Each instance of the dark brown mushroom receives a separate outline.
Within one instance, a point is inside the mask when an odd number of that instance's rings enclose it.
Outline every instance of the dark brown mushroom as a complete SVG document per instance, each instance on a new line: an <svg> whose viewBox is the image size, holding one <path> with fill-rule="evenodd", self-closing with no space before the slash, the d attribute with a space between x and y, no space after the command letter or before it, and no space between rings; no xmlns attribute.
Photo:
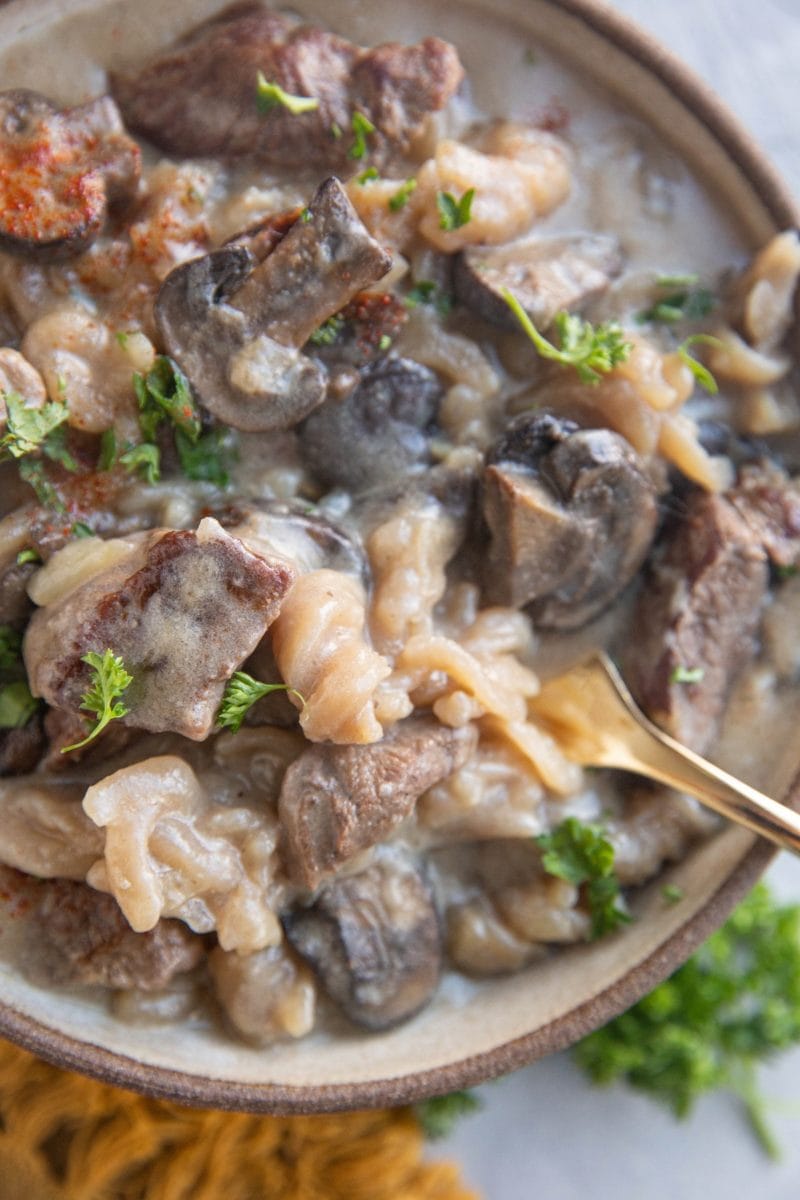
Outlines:
<svg viewBox="0 0 800 1200"><path fill-rule="evenodd" d="M233 535L251 546L256 552L284 559L303 572L326 568L350 574L368 584L369 570L363 545L355 531L343 529L310 504L296 500L291 502L273 501L236 505L230 515L222 514L220 521Z"/></svg>
<svg viewBox="0 0 800 1200"><path fill-rule="evenodd" d="M315 745L306 750L286 771L280 796L281 849L287 874L295 882L312 889L356 854L382 840L410 814L419 795L460 767L471 756L478 738L473 726L453 730L428 717L413 717L396 725L377 743L366 745Z"/></svg>
<svg viewBox="0 0 800 1200"><path fill-rule="evenodd" d="M495 247L477 246L467 248L456 257L453 278L456 295L468 307L493 324L512 330L519 328L517 322L502 295L502 289L510 289L534 324L543 330L549 326L558 312L577 310L607 289L611 281L622 269L622 256L617 238L593 233L549 238L534 237Z"/></svg>
<svg viewBox="0 0 800 1200"><path fill-rule="evenodd" d="M300 431L300 449L303 460L319 481L329 487L341 487L356 492L378 485L389 485L425 468L430 462L429 439L443 392L441 384L433 371L413 360L391 356L371 364L362 370L355 387L342 397L332 396L306 419Z"/></svg>
<svg viewBox="0 0 800 1200"><path fill-rule="evenodd" d="M623 650L623 671L633 693L651 718L692 749L702 754L714 738L734 681L756 652L756 636L768 587L767 558L758 531L743 518L728 498L696 491L687 498L685 510L666 533L638 599L631 628L636 634L626 640Z"/></svg>
<svg viewBox="0 0 800 1200"><path fill-rule="evenodd" d="M155 732L173 731L200 741L211 731L227 680L252 652L275 617L296 573L288 563L255 555L209 517L200 523L197 532L156 530L141 536L140 545L122 560L33 615L25 635L24 654L31 690L50 704L82 716L82 696L88 687L89 671L82 658L90 650L101 654L108 648L121 657L133 679L124 699L130 712L120 720L126 725Z"/></svg>
<svg viewBox="0 0 800 1200"><path fill-rule="evenodd" d="M140 172L140 150L125 132L117 106L108 95L71 109L60 110L51 100L33 91L17 89L0 93L0 250L51 262L83 252L102 229L109 209L128 203L136 194Z"/></svg>
<svg viewBox="0 0 800 1200"><path fill-rule="evenodd" d="M287 936L296 951L308 961L327 992L352 1022L366 1029L383 1031L414 1015L428 1002L438 983L441 967L441 931L430 890L414 866L397 855L381 858L359 874L337 880L325 887L311 908L295 909L282 917Z"/></svg>
<svg viewBox="0 0 800 1200"><path fill-rule="evenodd" d="M32 771L39 761L45 747L45 742L41 713L35 713L22 727L0 729L0 776L19 775Z"/></svg>
<svg viewBox="0 0 800 1200"><path fill-rule="evenodd" d="M132 930L115 899L80 882L54 878L39 884L34 916L38 936L29 951L28 974L47 984L65 986L95 986L153 991L165 988L176 975L193 969L204 955L203 940L179 920L162 920L150 931L141 934Z"/></svg>
<svg viewBox="0 0 800 1200"><path fill-rule="evenodd" d="M489 453L484 476L483 511L492 536L485 577L487 593L492 602L529 607L537 626L562 630L578 628L608 607L638 571L654 537L658 516L656 491L636 454L623 437L607 429L583 429L574 422L545 412L518 418Z"/></svg>
<svg viewBox="0 0 800 1200"><path fill-rule="evenodd" d="M366 50L325 29L309 25L257 3L245 2L230 7L195 29L136 73L112 73L111 85L129 127L172 155L250 159L264 165L324 171L362 169L350 152L355 142L350 122L357 111L376 127L368 142L370 162L381 166L395 153L404 153L430 113L443 108L457 89L464 74L454 47L433 36L409 47L393 43ZM297 115L278 103L264 114L257 106L256 84L258 71L287 92L317 100L317 108Z"/></svg>
<svg viewBox="0 0 800 1200"><path fill-rule="evenodd" d="M165 279L155 305L156 324L165 347L187 375L201 403L224 423L246 431L285 429L295 425L324 400L326 376L318 363L299 352L312 333L360 290L382 277L391 267L391 259L362 225L338 180L330 178L320 186L308 208L261 263L245 245L233 243L213 253L178 266Z"/></svg>

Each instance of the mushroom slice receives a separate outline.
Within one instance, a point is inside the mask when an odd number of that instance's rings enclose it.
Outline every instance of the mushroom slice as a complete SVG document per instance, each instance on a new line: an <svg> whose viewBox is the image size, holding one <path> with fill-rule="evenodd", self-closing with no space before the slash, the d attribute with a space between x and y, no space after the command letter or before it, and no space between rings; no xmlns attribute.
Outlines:
<svg viewBox="0 0 800 1200"><path fill-rule="evenodd" d="M485 585L493 603L529 606L539 627L566 630L580 627L609 606L638 571L654 537L658 515L656 491L635 452L622 436L605 429L582 429L572 421L546 413L523 416L510 427L489 454L484 476L483 510L492 536Z"/></svg>
<svg viewBox="0 0 800 1200"><path fill-rule="evenodd" d="M477 742L477 731L470 725L454 730L428 717L417 717L398 723L381 741L366 745L317 745L308 749L287 769L280 795L281 848L287 873L292 880L311 889L362 850L378 843L411 813L418 797L435 783L448 776L469 758Z"/></svg>
<svg viewBox="0 0 800 1200"><path fill-rule="evenodd" d="M298 423L325 398L325 373L319 364L299 352L311 334L358 292L387 273L392 259L369 234L357 216L339 181L331 177L320 186L309 206L265 259L259 263L246 245L232 243L211 254L177 266L165 279L155 303L155 318L162 341L184 371L203 405L223 422L246 431L285 429Z"/></svg>
<svg viewBox="0 0 800 1200"><path fill-rule="evenodd" d="M274 619L296 574L289 564L252 554L240 541L229 536L212 518L205 518L196 531L154 531L122 559L35 613L25 636L24 653L31 689L52 705L79 714L90 674L81 657L91 650L102 654L107 647L122 658L133 679L125 698L129 711L121 720L127 725L156 732L173 731L198 741L210 734L227 679L248 657Z"/></svg>
<svg viewBox="0 0 800 1200"><path fill-rule="evenodd" d="M430 890L416 869L401 857L392 855L379 859L362 872L327 885L311 908L294 910L283 916L284 929L295 950L308 961L325 989L353 1023L371 1030L385 1030L414 1015L427 1003L437 985L441 967L441 932Z"/></svg>
<svg viewBox="0 0 800 1200"><path fill-rule="evenodd" d="M443 391L435 372L413 360L391 356L380 360L362 370L358 384L344 398L332 397L308 417L300 431L300 447L303 460L319 481L328 486L360 491L378 484L384 485L407 479L410 473L421 471L430 462L429 431L436 417Z"/></svg>
<svg viewBox="0 0 800 1200"><path fill-rule="evenodd" d="M0 94L0 248L8 252L49 262L82 253L102 229L109 208L132 199L136 192L141 168L139 147L126 135L117 106L108 95L71 109L60 110L51 100L31 90L15 89Z"/></svg>
<svg viewBox="0 0 800 1200"><path fill-rule="evenodd" d="M517 328L517 322L502 295L502 289L509 289L516 297L532 321L540 328L547 328L559 311L578 309L606 290L623 265L618 239L608 235L580 234L553 238L534 237L499 246L476 246L465 249L456 257L453 276L456 294L465 305L493 324L512 330Z"/></svg>

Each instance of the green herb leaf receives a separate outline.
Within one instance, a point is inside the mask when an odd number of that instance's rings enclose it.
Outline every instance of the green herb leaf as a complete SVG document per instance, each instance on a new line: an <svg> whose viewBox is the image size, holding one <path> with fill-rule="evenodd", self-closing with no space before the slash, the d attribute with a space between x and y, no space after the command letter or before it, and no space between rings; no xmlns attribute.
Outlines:
<svg viewBox="0 0 800 1200"><path fill-rule="evenodd" d="M388 205L391 211L396 212L402 210L406 205L411 195L417 187L417 179L412 177L406 180L394 194L389 198Z"/></svg>
<svg viewBox="0 0 800 1200"><path fill-rule="evenodd" d="M676 665L670 673L669 679L670 683L677 684L686 684L686 685L698 683L704 678L705 670L701 667L688 667L681 665Z"/></svg>
<svg viewBox="0 0 800 1200"><path fill-rule="evenodd" d="M443 1096L429 1098L414 1105L414 1112L426 1137L430 1140L439 1140L449 1135L460 1118L473 1114L482 1108L482 1102L470 1091L458 1091Z"/></svg>
<svg viewBox="0 0 800 1200"><path fill-rule="evenodd" d="M310 343L317 346L328 346L334 344L344 328L345 322L341 316L334 315L329 318L316 330L310 335L309 340Z"/></svg>
<svg viewBox="0 0 800 1200"><path fill-rule="evenodd" d="M628 359L633 348L625 339L623 330L615 321L594 326L576 314L561 312L556 315L554 323L561 344L557 347L547 340L535 327L517 298L509 289L503 288L501 294L541 357L575 368L584 383L598 383L601 376Z"/></svg>
<svg viewBox="0 0 800 1200"><path fill-rule="evenodd" d="M697 382L710 394L715 395L719 389L713 374L701 363L689 354L689 347L694 344L706 344L714 346L722 346L720 339L704 334L695 334L685 339L677 349L677 353L686 366L690 369Z"/></svg>
<svg viewBox="0 0 800 1200"><path fill-rule="evenodd" d="M378 348L382 353L388 351L392 344L392 339L390 335L385 334L380 337Z"/></svg>
<svg viewBox="0 0 800 1200"><path fill-rule="evenodd" d="M49 478L44 465L39 459L24 458L19 461L19 473L21 478L31 486L41 504L61 514L65 513L66 509L56 489Z"/></svg>
<svg viewBox="0 0 800 1200"><path fill-rule="evenodd" d="M306 224L311 222L313 218L311 211L308 207L304 207L300 215L299 220L302 224Z"/></svg>
<svg viewBox="0 0 800 1200"><path fill-rule="evenodd" d="M0 685L0 729L15 729L24 727L38 709L39 701L32 696L26 679Z"/></svg>
<svg viewBox="0 0 800 1200"><path fill-rule="evenodd" d="M157 428L165 419L176 429L180 429L192 440L196 441L200 434L202 425L199 413L194 403L188 379L173 360L166 356L158 356L145 377L135 372L133 381L139 407L139 424L146 442L155 442Z"/></svg>
<svg viewBox="0 0 800 1200"><path fill-rule="evenodd" d="M72 536L78 539L82 539L96 536L94 531L87 523L80 521L76 521L72 526L70 531Z"/></svg>
<svg viewBox="0 0 800 1200"><path fill-rule="evenodd" d="M682 888L674 884L667 884L662 887L661 892L662 896L667 903L671 904L675 904L681 901L684 897L684 892Z"/></svg>
<svg viewBox="0 0 800 1200"><path fill-rule="evenodd" d="M800 565L796 564L779 564L774 567L775 573L780 580L786 580L796 577L800 571Z"/></svg>
<svg viewBox="0 0 800 1200"><path fill-rule="evenodd" d="M100 453L97 466L98 471L106 471L111 470L117 461L117 440L114 428L108 428L101 434L101 444Z"/></svg>
<svg viewBox="0 0 800 1200"><path fill-rule="evenodd" d="M667 274L661 275L656 278L656 286L663 288L691 287L697 285L700 281L700 276L696 273L687 273L679 274Z"/></svg>
<svg viewBox="0 0 800 1200"><path fill-rule="evenodd" d="M368 182L378 180L380 177L378 170L374 166L370 166L358 175L356 179L357 184L363 186Z"/></svg>
<svg viewBox="0 0 800 1200"><path fill-rule="evenodd" d="M343 132L341 128L338 123L334 121L330 126L330 131L332 136L335 140L339 140L343 136Z"/></svg>
<svg viewBox="0 0 800 1200"><path fill-rule="evenodd" d="M131 472L138 472L151 486L160 480L160 449L153 443L145 442L132 447L120 455L118 462Z"/></svg>
<svg viewBox="0 0 800 1200"><path fill-rule="evenodd" d="M630 915L619 905L620 885L613 871L615 849L598 826L581 823L577 818L569 817L551 833L535 838L536 843L542 851L542 864L546 872L563 879L576 886L584 886L592 923L591 937L598 938L631 921Z"/></svg>
<svg viewBox="0 0 800 1200"><path fill-rule="evenodd" d="M764 1118L764 1105L756 1086L756 1068L785 1048L800 1043L800 905L782 905L773 900L766 886L759 884L728 921L676 974L621 1016L580 1043L574 1056L595 1083L608 1084L621 1079L666 1105L679 1117L686 1116L701 1096L713 1090L729 1090L739 1097L751 1126L766 1152L774 1157L778 1151Z"/></svg>
<svg viewBox="0 0 800 1200"><path fill-rule="evenodd" d="M693 288L687 287L670 293L657 301L654 305L638 314L636 320L640 322L673 323L684 320L701 320L710 314L716 306L716 298L712 292L705 288Z"/></svg>
<svg viewBox="0 0 800 1200"><path fill-rule="evenodd" d="M63 748L61 752L65 753L82 747L95 739L112 720L124 717L130 711L120 699L134 680L128 672L121 657L114 654L108 647L102 655L96 652L88 652L81 660L91 668L91 686L82 696L81 708L98 718L88 734L82 741Z"/></svg>
<svg viewBox="0 0 800 1200"><path fill-rule="evenodd" d="M180 430L175 431L175 443L182 472L191 480L211 483L221 488L227 487L229 480L229 461L234 456L229 434L225 429L214 428L201 435L197 442L193 442Z"/></svg>
<svg viewBox="0 0 800 1200"><path fill-rule="evenodd" d="M7 412L6 433L0 440L0 461L12 458L19 459L41 448L50 435L67 421L69 413L66 403L59 402L47 402L39 408L29 408L16 392L5 392L1 394L5 402Z"/></svg>
<svg viewBox="0 0 800 1200"><path fill-rule="evenodd" d="M441 316L445 316L451 313L454 301L453 297L445 293L440 292L435 282L425 280L419 282L412 287L404 298L404 305L410 309L422 304L429 304L435 307Z"/></svg>
<svg viewBox="0 0 800 1200"><path fill-rule="evenodd" d="M29 547L19 552L16 558L17 565L23 565L29 563L39 563L42 561L38 551Z"/></svg>
<svg viewBox="0 0 800 1200"><path fill-rule="evenodd" d="M286 691L298 697L304 707L306 702L296 690L283 683L262 683L243 671L236 671L227 683L217 717L218 726L229 729L233 732L238 732L250 707L263 697L277 691Z"/></svg>
<svg viewBox="0 0 800 1200"><path fill-rule="evenodd" d="M360 111L356 110L351 116L351 129L355 136L354 141L348 152L349 158L356 160L363 158L367 151L367 137L376 131L374 124Z"/></svg>
<svg viewBox="0 0 800 1200"><path fill-rule="evenodd" d="M258 70L257 74L256 95L257 108L260 113L265 114L279 106L285 108L293 115L299 115L319 109L319 99L294 95L288 93L276 83L267 80L262 71Z"/></svg>
<svg viewBox="0 0 800 1200"><path fill-rule="evenodd" d="M467 224L471 218L471 209L475 194L475 187L467 189L458 201L450 192L438 192L436 200L440 218L439 223L440 228L445 231L457 230Z"/></svg>

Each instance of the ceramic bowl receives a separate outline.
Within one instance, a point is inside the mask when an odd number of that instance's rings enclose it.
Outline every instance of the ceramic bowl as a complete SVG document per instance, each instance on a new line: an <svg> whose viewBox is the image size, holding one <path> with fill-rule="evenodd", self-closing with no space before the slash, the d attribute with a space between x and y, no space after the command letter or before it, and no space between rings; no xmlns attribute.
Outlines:
<svg viewBox="0 0 800 1200"><path fill-rule="evenodd" d="M100 1000L39 989L22 979L11 964L15 925L2 904L5 926L0 932L0 1033L51 1061L126 1087L196 1105L267 1112L308 1112L399 1104L477 1083L566 1047L626 1008L673 971L724 918L760 875L772 850L740 829L728 828L694 849L667 877L685 892L681 903L667 907L660 895L665 876L634 898L636 921L619 936L566 950L513 976L478 985L448 979L433 1004L409 1024L377 1036L345 1031L261 1050L235 1043L207 1025L131 1027L114 1020ZM365 41L381 39L379 18L390 34L415 37L434 32L458 42L467 59L481 53L484 29L518 47L527 41L547 47L615 94L622 106L642 116L712 187L754 248L798 219L792 200L760 152L721 104L683 65L629 22L592 0L473 0L468 6L429 0L399 0L388 17L381 6L351 0L303 1L303 14L323 13L328 22ZM26 83L77 101L74 61L86 62L85 40L95 38L102 61L116 61L132 35L145 52L221 5L210 0L168 6L152 0L112 4L99 0L13 0L0 9L0 48L16 46L2 86ZM47 35L58 39L59 53L51 81L40 80L30 40L55 27L65 12L75 17L69 31ZM754 782L772 794L789 796L788 782L799 764L764 765Z"/></svg>

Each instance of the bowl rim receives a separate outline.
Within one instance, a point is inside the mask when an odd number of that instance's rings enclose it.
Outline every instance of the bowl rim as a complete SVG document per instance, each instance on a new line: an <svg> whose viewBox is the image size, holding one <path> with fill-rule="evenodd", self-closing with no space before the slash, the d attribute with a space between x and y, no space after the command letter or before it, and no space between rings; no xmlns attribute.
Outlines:
<svg viewBox="0 0 800 1200"><path fill-rule="evenodd" d="M280 1115L307 1114L402 1105L476 1084L517 1069L568 1046L625 1010L673 972L725 919L764 871L777 852L770 844L755 839L752 846L704 905L638 964L601 993L533 1031L477 1054L410 1075L361 1082L294 1086L270 1083L241 1083L145 1064L125 1055L66 1035L0 1001L0 1035L48 1062L148 1096L202 1108ZM562 10L646 69L674 95L710 133L741 172L778 228L790 228L800 223L800 211L787 185L741 122L708 85L673 53L633 20L599 0L543 0L549 7ZM787 792L785 802L800 810L800 772Z"/></svg>

